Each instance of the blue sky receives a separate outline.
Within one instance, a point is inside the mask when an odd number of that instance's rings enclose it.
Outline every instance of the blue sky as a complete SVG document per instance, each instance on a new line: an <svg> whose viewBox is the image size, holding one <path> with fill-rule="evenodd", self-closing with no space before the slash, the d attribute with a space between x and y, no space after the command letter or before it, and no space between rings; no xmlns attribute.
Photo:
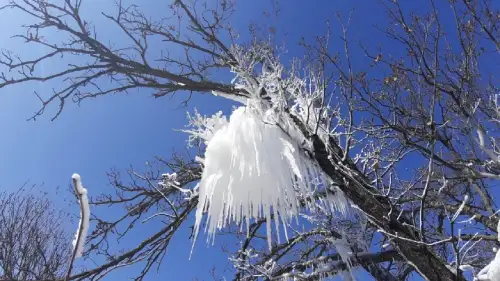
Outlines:
<svg viewBox="0 0 500 281"><path fill-rule="evenodd" d="M0 188L8 190L16 190L26 181L39 186L33 192L46 192L53 198L56 205L76 214L78 209L72 202L72 196L67 190L72 172L79 172L91 195L112 191L107 182L106 172L111 168L126 169L131 165L140 168L156 155L167 157L174 150L182 150L185 145L186 135L172 130L186 125L185 112L196 107L203 113L212 113L218 110L229 110L231 103L222 101L207 95L194 97L188 108L179 108L180 98L153 99L145 90L84 101L80 106L69 104L61 116L53 122L49 121L52 116L50 111L35 122L25 121L41 106L32 92L50 93L51 88L59 86L51 83L39 84L33 83L0 90L0 129L3 133L0 143L0 154L4 160L0 162ZM244 36L249 22L267 21L278 30L278 43L285 43L288 51L283 60L302 55L304 51L296 45L302 36L308 37L314 34L322 34L325 28L325 19L330 17L338 10L347 15L350 9L354 7L353 32L355 36L367 36L371 40L376 39L360 26L370 29L367 21L374 18L375 5L364 3L369 1L325 1L317 5L310 5L303 1L289 1L280 4L280 18L264 17L262 11L271 9L270 0L241 1L237 5L237 12L233 18L233 23ZM192 261L188 260L191 244L184 231L176 236L159 274L152 272L146 280L191 280L196 277L210 281L209 270L215 265L222 271L227 266L226 257L217 246L208 248L199 240ZM25 45L21 40L8 39L28 19L18 14L4 12L0 18L0 47L30 56L43 51ZM118 44L124 43L123 38L115 36L115 30L94 10L109 10L111 1L86 0L83 8L87 13L87 19L99 26L106 26L99 34ZM140 8L154 16L161 16L162 11L168 12L166 0L161 10L157 1L141 1ZM126 280L133 268L112 275L107 280ZM40 70L49 72L58 65L42 65ZM66 223L71 232L76 226L76 221ZM55 33L46 35L56 39L60 34ZM157 225L150 224L145 226L156 229ZM61 190L56 194L57 186Z"/></svg>
<svg viewBox="0 0 500 281"><path fill-rule="evenodd" d="M72 173L79 172L91 195L97 195L111 190L107 183L106 172L111 168L126 169L131 165L139 168L156 155L167 157L174 150L184 150L187 135L172 130L182 128L186 123L185 113L195 107L207 114L220 110L229 111L231 103L206 95L195 96L187 108L180 108L180 97L153 99L146 90L83 101L80 106L70 103L59 118L51 123L52 111L33 122L25 121L41 106L32 92L49 93L55 84L46 83L21 85L0 90L0 129L3 133L0 139L0 188L8 190L15 190L28 180L39 185L35 192L47 192L58 206L76 214L77 207L68 203L73 197L67 190ZM280 17L263 17L262 12L272 7L270 0L239 1L233 23L245 40L249 22L266 21L278 31L278 43L284 43L288 52L283 57L284 61L294 56L303 56L303 49L296 45L302 36L311 39L313 35L324 34L326 18L334 20L333 14L338 10L346 17L354 9L350 31L353 41L360 40L375 48L390 43L372 26L377 23L385 24L386 15L377 1L319 1L313 5L308 1L280 1ZM226 265L226 259L217 246L208 249L199 240L193 259L188 261L191 244L183 232L176 236L159 274L153 273L145 280L192 280L195 276L209 281L211 266L219 266L222 271ZM19 40L7 38L28 20L16 13L3 12L0 18L0 47L30 56L42 51L29 48ZM96 10L108 10L113 0L85 0L83 5L88 20L104 28L98 33L117 44L126 43ZM169 12L167 6L171 1L145 0L141 1L127 1L140 3L141 9L155 17ZM344 47L335 34L332 38L333 48L340 51ZM128 272L122 271L112 276L126 281ZM364 56L359 54L354 59L355 66L364 62ZM51 68L57 67L57 64L42 65L42 71L50 72ZM70 231L77 225L75 221L67 223ZM60 34L48 34L56 39ZM56 195L56 187L61 187L61 191ZM338 30L333 23L334 32ZM108 210L111 216L114 210Z"/></svg>

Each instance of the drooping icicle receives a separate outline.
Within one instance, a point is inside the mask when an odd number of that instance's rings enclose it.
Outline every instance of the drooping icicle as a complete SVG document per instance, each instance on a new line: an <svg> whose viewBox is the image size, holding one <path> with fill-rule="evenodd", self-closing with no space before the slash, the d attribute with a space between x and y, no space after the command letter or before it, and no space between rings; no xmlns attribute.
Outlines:
<svg viewBox="0 0 500 281"><path fill-rule="evenodd" d="M271 247L271 216L277 226L282 222L287 222L298 214L299 206L297 199L297 194L310 194L318 177L322 177L313 162L304 158L295 142L277 126L271 122L266 122L252 107L240 107L233 112L229 121L216 132L207 142L202 179L199 185L199 201L196 213L195 236L197 236L204 212L208 213L206 230L211 238L217 230L223 228L231 222L238 223L244 222L248 225L251 219L266 218L267 224L268 247Z"/></svg>

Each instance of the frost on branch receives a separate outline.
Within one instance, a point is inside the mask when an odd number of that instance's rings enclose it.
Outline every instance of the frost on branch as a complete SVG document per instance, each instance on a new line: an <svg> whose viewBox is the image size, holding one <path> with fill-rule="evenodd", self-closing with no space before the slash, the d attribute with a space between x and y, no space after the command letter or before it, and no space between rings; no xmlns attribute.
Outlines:
<svg viewBox="0 0 500 281"><path fill-rule="evenodd" d="M80 219L78 228L73 241L73 245L75 250L75 258L78 258L82 256L84 250L84 246L89 226L90 212L89 203L87 195L87 189L84 188L82 184L80 175L74 173L72 177L75 190L79 200L80 208Z"/></svg>
<svg viewBox="0 0 500 281"><path fill-rule="evenodd" d="M221 110L209 118L203 116L195 109L193 116L188 113L187 119L192 129L188 130L182 130L190 135L188 141L189 145L193 145L198 140L204 140L206 145L208 141L212 138L217 131L228 124L228 122Z"/></svg>
<svg viewBox="0 0 500 281"><path fill-rule="evenodd" d="M300 144L305 145L309 144L308 139L296 128L296 124L290 119L290 115L301 121L309 135L315 134L325 141L332 136L336 136L336 130L339 126L332 121L339 116L338 108L332 108L332 94L326 92L324 78L320 71L313 65L304 66L298 61L293 62L290 71L286 71L284 67L274 53L274 48L266 44L256 44L247 49L241 46L233 46L231 50L238 63L231 69L235 76L232 82L236 88L248 93L252 99L266 101L272 108L263 114L273 112L280 126Z"/></svg>
<svg viewBox="0 0 500 281"><path fill-rule="evenodd" d="M309 136L315 134L326 141L333 136L333 125L328 118L335 115L325 99L321 78L310 71L304 79L292 73L285 75L283 66L271 59L271 54L262 49L254 50L246 50L235 47L233 51L239 63L232 70L235 76L232 82L248 99L240 102L245 105L234 110L228 120L220 111L211 117L205 117L196 112L188 117L191 127L183 132L190 133L189 144L197 144L200 139L206 146L204 159L197 159L204 167L201 181L195 189L199 196L196 217L194 238L198 235L202 220L206 217L205 231L212 242L216 231L232 223L246 225L247 231L252 220L262 218L266 219L268 245L271 249L272 226L276 227L276 236L279 241L281 225L287 225L299 215L307 220L319 218L314 212L335 213L345 215L350 207L341 190L332 186L330 180L323 175L312 156L313 148ZM259 76L254 71L258 64L263 68ZM230 99L231 93L213 93ZM284 235L288 240L287 227L283 226Z"/></svg>

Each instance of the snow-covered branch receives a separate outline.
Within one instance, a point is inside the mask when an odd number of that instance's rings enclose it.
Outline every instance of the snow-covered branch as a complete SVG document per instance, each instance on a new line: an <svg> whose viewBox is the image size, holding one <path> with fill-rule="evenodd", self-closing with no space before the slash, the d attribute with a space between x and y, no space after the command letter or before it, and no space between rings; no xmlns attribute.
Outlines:
<svg viewBox="0 0 500 281"><path fill-rule="evenodd" d="M84 188L82 184L81 178L79 174L73 174L72 178L76 194L78 198L80 207L80 219L78 228L74 238L73 243L75 254L75 258L79 258L83 255L85 242L89 227L90 214L90 210L89 203L87 195L87 189Z"/></svg>
<svg viewBox="0 0 500 281"><path fill-rule="evenodd" d="M72 243L74 248L72 257L70 262L65 280L68 281L70 278L71 273L73 268L73 264L76 258L82 257L84 250L85 242L87 235L89 227L90 216L90 212L89 201L87 195L87 190L83 187L80 175L76 173L72 175L72 178L75 194L77 196L80 208L80 216L79 225L75 234L74 239Z"/></svg>

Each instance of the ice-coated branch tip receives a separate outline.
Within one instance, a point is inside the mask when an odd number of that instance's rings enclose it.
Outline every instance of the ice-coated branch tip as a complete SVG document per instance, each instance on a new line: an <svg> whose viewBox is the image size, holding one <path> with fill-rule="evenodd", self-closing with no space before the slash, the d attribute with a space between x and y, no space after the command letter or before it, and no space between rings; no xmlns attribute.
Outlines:
<svg viewBox="0 0 500 281"><path fill-rule="evenodd" d="M83 253L86 238L89 226L90 211L88 199L87 194L87 190L83 187L80 175L75 173L72 176L74 186L78 199L80 207L80 219L79 226L75 234L75 238L73 242L75 249L75 258L81 257Z"/></svg>

